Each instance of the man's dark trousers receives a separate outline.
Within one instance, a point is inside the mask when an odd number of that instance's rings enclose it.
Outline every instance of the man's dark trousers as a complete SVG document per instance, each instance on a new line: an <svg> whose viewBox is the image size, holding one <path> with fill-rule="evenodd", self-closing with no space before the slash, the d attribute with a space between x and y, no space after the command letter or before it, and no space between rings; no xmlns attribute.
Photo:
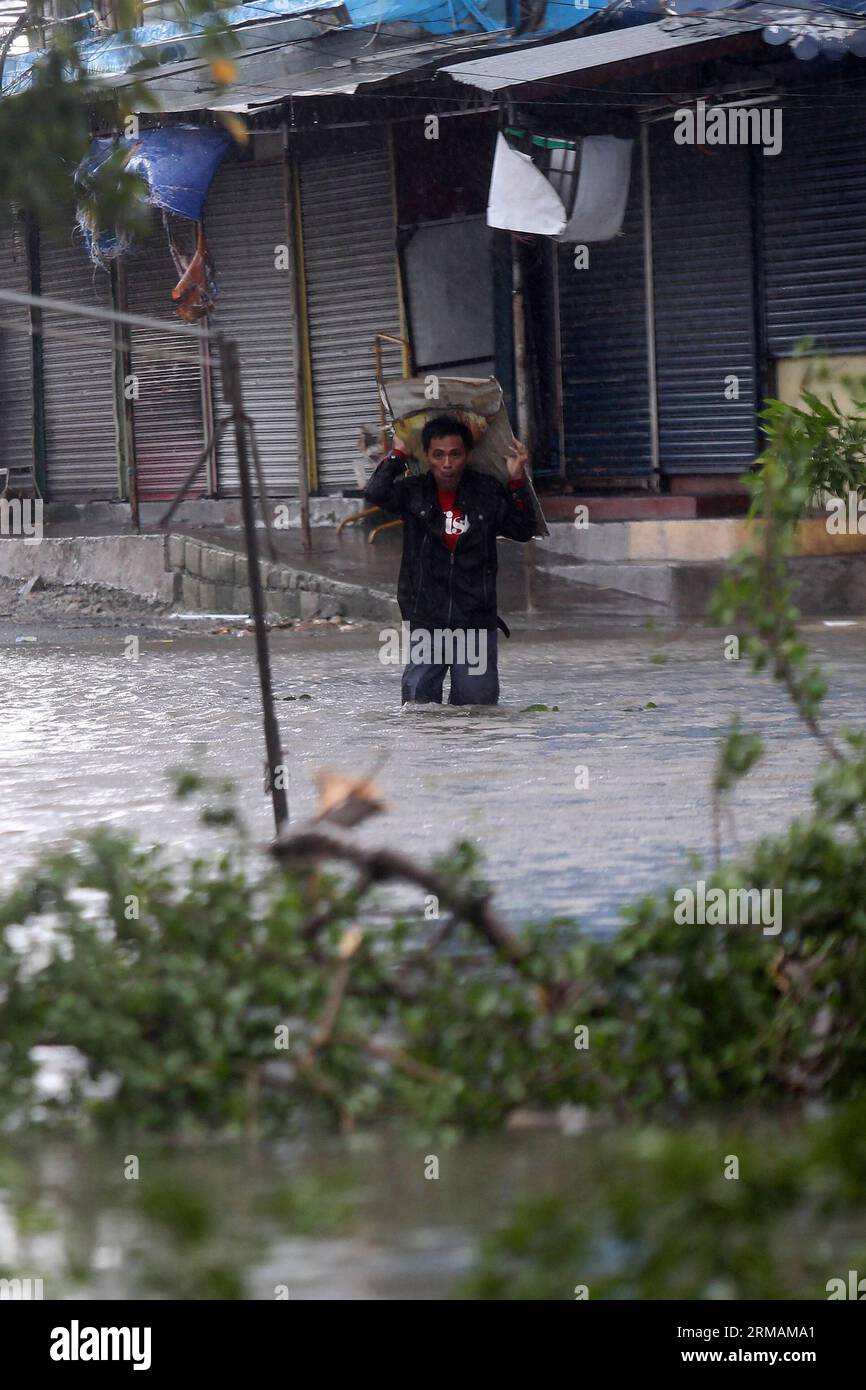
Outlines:
<svg viewBox="0 0 866 1390"><path fill-rule="evenodd" d="M483 658L485 654L483 639L486 634L486 660L480 659L476 663L458 662L435 664L413 661L411 638L416 630L410 636L410 660L404 669L402 681L402 703L441 703L445 673L450 669L451 679L449 705L488 705L498 703L499 694L497 628L475 631L475 647L464 649L464 654L472 653Z"/></svg>

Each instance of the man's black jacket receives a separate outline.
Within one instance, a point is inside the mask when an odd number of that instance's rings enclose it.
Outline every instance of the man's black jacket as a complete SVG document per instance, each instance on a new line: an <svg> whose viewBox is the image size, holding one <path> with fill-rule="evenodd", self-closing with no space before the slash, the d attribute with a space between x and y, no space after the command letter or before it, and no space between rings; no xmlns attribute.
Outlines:
<svg viewBox="0 0 866 1390"><path fill-rule="evenodd" d="M404 546L398 585L398 602L403 619L420 628L496 627L497 621L496 577L497 573L497 535L517 541L530 541L536 528L531 494L525 483L520 488L506 489L495 478L467 467L459 482L455 504L469 523L452 553L444 542L445 518L439 503L436 483L431 471L422 475L401 477L407 463L404 457L390 454L380 463L369 482L364 496L372 503L403 518Z"/></svg>

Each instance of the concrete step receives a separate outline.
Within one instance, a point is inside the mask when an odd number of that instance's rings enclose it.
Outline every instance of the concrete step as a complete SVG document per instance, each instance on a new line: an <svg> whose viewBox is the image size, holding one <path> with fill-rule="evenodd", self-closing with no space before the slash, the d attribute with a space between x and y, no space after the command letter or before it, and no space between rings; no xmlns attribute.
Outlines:
<svg viewBox="0 0 866 1390"><path fill-rule="evenodd" d="M587 562L708 562L729 560L743 548L760 546L762 523L749 523L743 518L667 518L647 520L613 521L580 525L556 522L550 526L550 536L544 544L547 552L567 560ZM801 521L796 534L796 554L834 557L866 552L866 534L830 535L823 515Z"/></svg>
<svg viewBox="0 0 866 1390"><path fill-rule="evenodd" d="M50 585L97 585L153 600L179 611L249 615L250 605L246 558L240 531L218 533L218 541L181 534L115 534L80 536L46 536L36 544L20 538L0 539L0 577L24 582L37 576ZM277 618L345 615L370 621L399 622L399 613L392 588L333 577L332 573L318 571L299 560L262 561L266 611Z"/></svg>
<svg viewBox="0 0 866 1390"><path fill-rule="evenodd" d="M500 612L524 626L621 620L632 623L648 616L703 618L708 600L744 536L740 522L729 520L610 522L581 531L565 523L554 523L550 538L525 545L500 541ZM38 543L22 538L0 539L0 576L25 581L37 575L50 584L98 584L192 611L249 614L250 604L243 533L236 529L210 529L160 534L47 535ZM362 528L338 534L332 526L314 529L312 552L305 554L298 530L276 533L277 558L262 561L267 610L279 617L343 616L390 624L400 621L395 595L402 540L399 527L381 534L372 546ZM800 553L792 561L801 611L808 616L849 616L866 614L866 536L829 536L820 516L801 526Z"/></svg>
<svg viewBox="0 0 866 1390"><path fill-rule="evenodd" d="M316 544L310 557L303 554L298 538L277 537L277 559L266 558L265 535L259 534L261 572L266 611L281 618L330 617L340 615L368 621L399 622L399 612L394 594L383 581L382 588L370 582L371 574L359 575L326 560ZM189 535L173 534L166 539L166 565L175 577L180 605L194 611L249 614L251 604L243 533L238 531L210 532ZM330 555L331 545L323 548Z"/></svg>
<svg viewBox="0 0 866 1390"><path fill-rule="evenodd" d="M608 495L578 494L543 495L539 499L544 516L549 523L573 521L578 507L585 508L590 524L624 521L679 519L692 519L704 517L727 517L744 515L748 509L749 497L744 489L691 495L654 494L645 492L638 495Z"/></svg>
<svg viewBox="0 0 866 1390"><path fill-rule="evenodd" d="M587 561L568 564L549 564L544 567L561 584L583 590L589 585L603 592L614 591L639 598L656 605L670 617L677 619L705 619L710 599L728 567L727 561ZM808 617L845 617L866 615L866 556L855 553L835 556L794 556L790 562L794 583L794 599L802 614Z"/></svg>

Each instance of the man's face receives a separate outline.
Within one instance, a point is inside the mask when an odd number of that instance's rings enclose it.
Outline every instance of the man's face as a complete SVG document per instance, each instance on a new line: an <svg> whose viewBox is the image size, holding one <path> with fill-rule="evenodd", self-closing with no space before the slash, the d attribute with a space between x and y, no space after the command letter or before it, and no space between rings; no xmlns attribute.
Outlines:
<svg viewBox="0 0 866 1390"><path fill-rule="evenodd" d="M464 443L459 435L447 435L440 437L433 437L424 457L427 462L438 486L451 491L456 488L467 464L469 455Z"/></svg>

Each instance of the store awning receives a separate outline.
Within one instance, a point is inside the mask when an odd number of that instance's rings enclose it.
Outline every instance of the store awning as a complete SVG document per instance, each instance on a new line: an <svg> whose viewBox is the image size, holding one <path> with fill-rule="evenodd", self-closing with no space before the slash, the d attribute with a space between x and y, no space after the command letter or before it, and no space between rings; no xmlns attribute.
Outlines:
<svg viewBox="0 0 866 1390"><path fill-rule="evenodd" d="M602 34L562 41L548 45L446 66L442 69L455 80L487 92L524 91L537 95L558 87L572 87L586 84L587 77L610 76L627 64L630 72L652 69L660 58L694 49L703 57L712 56L715 50L726 51L739 42L755 43L766 23L764 19L729 21L708 17L694 20L680 19L640 25Z"/></svg>
<svg viewBox="0 0 866 1390"><path fill-rule="evenodd" d="M451 65L442 69L454 80L487 92L507 92L536 98L563 88L587 87L627 72L630 76L671 67L682 54L682 61L702 60L737 51L786 47L802 61L820 57L840 59L848 53L866 57L866 0L843 0L843 10L830 10L817 0L788 6L775 0L728 5L725 0L706 0L725 7L701 14L666 17L658 22L643 23L534 48Z"/></svg>
<svg viewBox="0 0 866 1390"><path fill-rule="evenodd" d="M489 49L492 41L525 45L525 40L516 40L508 29L497 35L461 35L439 38L420 34L415 25L399 23L381 26L376 30L340 29L297 36L298 40L234 58L237 74L230 87L221 89L213 80L209 63L200 59L160 69L146 79L147 89L165 112L206 110L249 113L278 103L288 97L354 93L361 88L387 82L408 73L436 67L455 56ZM111 80L115 88L135 79ZM296 20L297 25L317 22Z"/></svg>

